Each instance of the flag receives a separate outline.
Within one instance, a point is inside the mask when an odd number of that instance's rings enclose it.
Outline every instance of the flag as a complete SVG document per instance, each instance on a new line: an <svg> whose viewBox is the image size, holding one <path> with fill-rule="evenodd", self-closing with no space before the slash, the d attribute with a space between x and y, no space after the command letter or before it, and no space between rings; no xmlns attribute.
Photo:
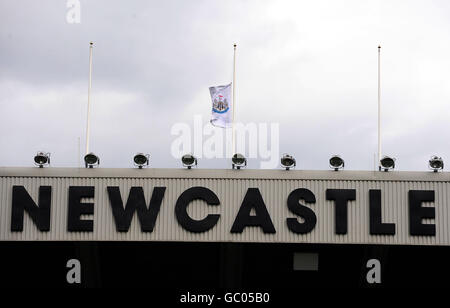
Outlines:
<svg viewBox="0 0 450 308"><path fill-rule="evenodd" d="M212 102L212 115L210 121L212 125L223 128L232 127L232 116L231 87L232 83L228 84L229 85L211 87L209 88Z"/></svg>

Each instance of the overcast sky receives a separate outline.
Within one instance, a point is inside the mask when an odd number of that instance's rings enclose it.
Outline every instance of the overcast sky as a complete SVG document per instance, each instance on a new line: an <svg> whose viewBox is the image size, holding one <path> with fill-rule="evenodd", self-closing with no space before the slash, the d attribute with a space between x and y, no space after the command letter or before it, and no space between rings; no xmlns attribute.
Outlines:
<svg viewBox="0 0 450 308"><path fill-rule="evenodd" d="M80 1L80 23L67 23L67 1L1 0L0 8L0 166L33 166L33 156L40 150L51 152L53 167L77 167L85 150L85 145L89 59L89 40L94 42L90 149L101 157L101 167L132 167L132 156L138 152L150 153L152 167L181 168L180 162L171 155L171 145L177 137L170 134L175 123L185 123L193 128L195 115L201 115L205 126L209 125L211 104L208 87L230 83L232 79L233 43L237 43L236 118L241 123L278 123L280 131L279 154L287 152L296 157L299 169L328 169L328 159L333 154L339 154L346 160L346 170L373 170L377 143L377 45L382 44L382 152L397 158L397 170L427 170L427 161L434 153L450 161L450 1L278 1L202 1L198 0L142 1ZM228 159L199 159L199 168L230 168ZM258 158L249 161L249 168L259 168Z"/></svg>

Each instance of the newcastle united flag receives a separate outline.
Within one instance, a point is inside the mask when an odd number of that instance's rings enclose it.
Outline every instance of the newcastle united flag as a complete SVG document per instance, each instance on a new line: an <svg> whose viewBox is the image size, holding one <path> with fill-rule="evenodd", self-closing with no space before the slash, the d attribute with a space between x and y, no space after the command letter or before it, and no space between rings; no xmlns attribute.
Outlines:
<svg viewBox="0 0 450 308"><path fill-rule="evenodd" d="M211 87L209 88L212 101L212 116L210 121L212 125L224 128L231 127L233 119L232 120L231 89L232 84L231 83L227 85Z"/></svg>

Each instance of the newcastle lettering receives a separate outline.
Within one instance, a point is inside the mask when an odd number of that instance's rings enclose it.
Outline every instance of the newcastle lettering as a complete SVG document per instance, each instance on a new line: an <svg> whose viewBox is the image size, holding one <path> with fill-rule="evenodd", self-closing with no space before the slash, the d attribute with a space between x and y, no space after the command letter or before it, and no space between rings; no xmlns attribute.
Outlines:
<svg viewBox="0 0 450 308"><path fill-rule="evenodd" d="M123 200L119 186L107 186L106 193L117 232L128 232L135 212L140 225L141 232L153 232L166 191L166 187L153 187L149 203L145 200L143 187L131 187L128 196L127 200ZM382 220L381 189L371 189L367 192L369 204L358 204L356 189L326 189L325 198L333 209L334 217L335 234L346 235L349 227L347 220L349 209L356 206L367 206L370 235L380 235L393 236L396 232L396 223ZM52 186L40 186L37 203L33 200L24 186L12 186L11 232L23 232L24 213L27 213L38 230L42 232L49 232L50 228ZM190 216L187 209L195 199L203 201L209 206L218 207L222 204L215 192L208 188L198 186L189 188L180 194L174 205L174 215L179 225L184 229L193 233L204 233L214 228L220 219L220 214L209 214L201 219L195 219ZM285 227L291 232L297 234L306 234L313 231L320 217L315 216L314 207L317 198L311 190L304 188L297 188L290 192L287 198L281 196L276 206L286 206L291 215L285 218ZM277 232L259 188L248 188L242 199L240 206L229 229L229 233L241 233L248 227L258 227L264 234L272 234ZM67 232L93 232L94 221L81 216L95 214L95 203L83 202L84 198L94 198L96 192L94 186L69 186L68 191ZM413 236L436 236L436 224L429 223L423 224L423 219L436 219L435 207L422 205L423 202L435 202L435 190L408 190L408 212L409 234Z"/></svg>

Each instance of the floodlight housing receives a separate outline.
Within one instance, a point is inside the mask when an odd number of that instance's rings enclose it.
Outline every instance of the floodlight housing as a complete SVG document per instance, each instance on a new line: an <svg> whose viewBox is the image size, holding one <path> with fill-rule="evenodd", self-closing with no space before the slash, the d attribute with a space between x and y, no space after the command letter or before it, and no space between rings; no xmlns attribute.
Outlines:
<svg viewBox="0 0 450 308"><path fill-rule="evenodd" d="M141 153L137 153L134 157L133 159L134 165L141 169L145 166L145 167L149 165L149 161L150 155L148 154Z"/></svg>
<svg viewBox="0 0 450 308"><path fill-rule="evenodd" d="M87 168L94 168L92 167L97 166L100 164L100 160L98 156L97 157L93 152L89 153L84 156L85 166Z"/></svg>
<svg viewBox="0 0 450 308"><path fill-rule="evenodd" d="M345 165L345 164L344 160L338 155L334 155L330 158L329 162L330 168L334 169L334 171L338 171L339 169L343 169Z"/></svg>
<svg viewBox="0 0 450 308"><path fill-rule="evenodd" d="M439 170L443 170L444 166L444 162L442 158L437 156L432 156L430 160L429 161L429 168L433 170L434 172L438 172Z"/></svg>
<svg viewBox="0 0 450 308"><path fill-rule="evenodd" d="M238 169L246 167L247 163L247 161L245 157L241 154L237 153L233 155L232 160L232 169Z"/></svg>
<svg viewBox="0 0 450 308"><path fill-rule="evenodd" d="M382 156L384 157L380 160L380 164L379 168L380 170L382 169L386 172L391 169L394 169L395 167L395 158L394 158L387 156Z"/></svg>
<svg viewBox="0 0 450 308"><path fill-rule="evenodd" d="M181 159L183 166L188 168L189 169L193 168L192 167L197 165L197 158L191 154L184 154Z"/></svg>
<svg viewBox="0 0 450 308"><path fill-rule="evenodd" d="M34 158L34 162L37 167L42 168L46 165L49 165L50 163L50 153L41 152L37 152L36 156Z"/></svg>
<svg viewBox="0 0 450 308"><path fill-rule="evenodd" d="M289 170L291 168L295 168L296 164L296 162L295 158L291 155L285 153L281 158L280 162L281 162L282 167L283 167L287 170Z"/></svg>

